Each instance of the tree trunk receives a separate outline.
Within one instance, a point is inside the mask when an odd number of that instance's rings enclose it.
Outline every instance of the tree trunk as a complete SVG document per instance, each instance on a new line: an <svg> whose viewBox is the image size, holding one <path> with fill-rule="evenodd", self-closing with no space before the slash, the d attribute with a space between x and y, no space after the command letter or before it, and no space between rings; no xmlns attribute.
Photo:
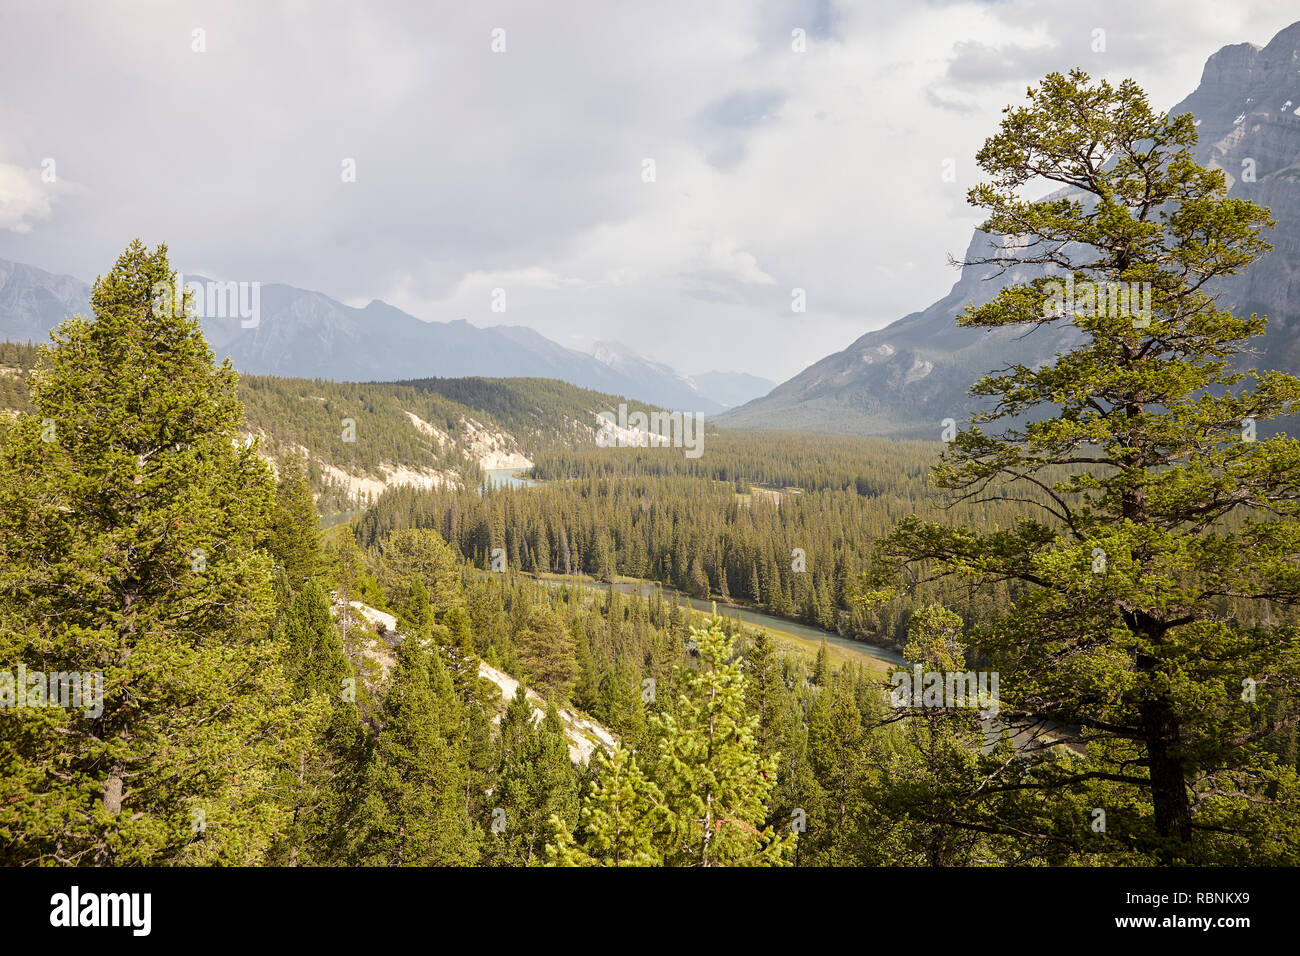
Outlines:
<svg viewBox="0 0 1300 956"><path fill-rule="evenodd" d="M289 866L298 866L300 832L298 827L302 804L302 797L305 786L305 770L306 756L305 751L300 751L300 759L297 777L298 790L296 797L293 817L292 838L289 860Z"/></svg>
<svg viewBox="0 0 1300 956"><path fill-rule="evenodd" d="M108 777L104 780L103 803L105 811L109 816L114 817L120 814L123 798L125 766L119 761L114 763L110 768ZM101 838L94 855L94 865L99 866L111 866L113 862L112 852L105 841Z"/></svg>
<svg viewBox="0 0 1300 956"><path fill-rule="evenodd" d="M1157 829L1161 836L1189 844L1192 835L1190 806L1182 757L1178 754L1180 729L1176 715L1165 701L1156 700L1141 705L1139 709L1142 719L1148 756L1154 817ZM1171 853L1167 849L1162 855L1169 857Z"/></svg>
<svg viewBox="0 0 1300 956"><path fill-rule="evenodd" d="M1147 752L1154 820L1159 835L1189 845L1191 840L1191 813L1180 746L1180 728L1177 716L1166 700L1157 696L1138 705ZM1143 526L1149 525L1144 485L1124 491L1122 512L1125 518ZM1147 637L1152 647L1159 646L1163 631L1161 623L1149 614L1141 610L1124 614L1129 628ZM1136 662L1139 671L1147 675L1155 674L1159 661L1154 657L1139 652ZM1143 403L1132 403L1126 409L1130 418L1144 413ZM1160 849L1164 862L1172 862L1173 848ZM1132 553L1131 558L1146 569L1144 555ZM1140 469L1143 477L1149 469L1144 456Z"/></svg>

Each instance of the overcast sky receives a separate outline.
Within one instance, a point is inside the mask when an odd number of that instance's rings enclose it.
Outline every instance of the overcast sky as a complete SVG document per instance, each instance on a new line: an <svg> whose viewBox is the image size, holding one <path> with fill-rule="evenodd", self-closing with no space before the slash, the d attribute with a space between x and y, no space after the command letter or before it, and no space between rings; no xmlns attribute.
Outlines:
<svg viewBox="0 0 1300 956"><path fill-rule="evenodd" d="M976 220L963 201L976 173L972 157L1009 103L1046 72L1079 66L1112 79L1133 76L1166 110L1196 87L1205 58L1230 42L1264 43L1300 15L1294 0L1130 0L957 3L724 2L364 3L3 2L0 8L0 256L89 280L107 269L131 237L170 244L173 263L187 273L316 289L355 306L380 298L427 320L527 325L574 349L612 339L688 373L733 368L783 380L824 355L944 295L955 278L946 256L962 254ZM806 292L806 313L790 309L795 287ZM505 290L505 313L491 311L497 288ZM355 182L345 182L345 160L355 161Z"/></svg>

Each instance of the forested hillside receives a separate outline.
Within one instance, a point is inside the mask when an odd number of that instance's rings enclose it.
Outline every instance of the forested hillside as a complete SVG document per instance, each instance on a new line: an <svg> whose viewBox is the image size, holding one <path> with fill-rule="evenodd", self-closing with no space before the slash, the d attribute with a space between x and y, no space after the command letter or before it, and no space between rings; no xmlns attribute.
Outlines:
<svg viewBox="0 0 1300 956"><path fill-rule="evenodd" d="M953 515L980 522L986 513L967 502L953 506L927 487L928 470L939 454L936 445L781 435L778 439L726 432L711 439L707 456L695 461L657 449L601 449L563 450L540 455L533 472L544 481L538 486L478 493L452 489L397 489L383 496L359 521L359 539L368 545L396 528L415 526L435 529L476 565L487 569L492 549L501 546L510 567L534 573L589 576L602 582L621 576L657 581L698 597L740 603L846 635L901 643L912 596L865 609L859 600L859 578L871 565L874 546L908 515ZM971 595L964 588L938 585L921 588L922 596L963 603L972 615L1007 594ZM995 520L1012 522L1016 508Z"/></svg>
<svg viewBox="0 0 1300 956"><path fill-rule="evenodd" d="M599 425L597 414L616 412L620 404L647 413L658 410L653 406L547 379L432 379L401 383L357 383L247 375L239 379L239 398L244 407L248 433L258 436L262 453L276 463L294 456L306 460L309 480L323 514L345 512L373 501L387 489L401 486L478 488L487 469L529 468L540 449L572 448L592 441ZM37 359L35 344L0 342L0 410L30 412L25 378Z"/></svg>
<svg viewBox="0 0 1300 956"><path fill-rule="evenodd" d="M642 402L575 387L552 379L524 378L465 378L443 379L434 378L395 383L414 388L418 393L439 395L458 403L484 412L508 431L535 457L543 451L588 446L594 442L599 424L596 416L602 413L617 415L620 404L625 405L629 414L639 412L647 415L660 409Z"/></svg>

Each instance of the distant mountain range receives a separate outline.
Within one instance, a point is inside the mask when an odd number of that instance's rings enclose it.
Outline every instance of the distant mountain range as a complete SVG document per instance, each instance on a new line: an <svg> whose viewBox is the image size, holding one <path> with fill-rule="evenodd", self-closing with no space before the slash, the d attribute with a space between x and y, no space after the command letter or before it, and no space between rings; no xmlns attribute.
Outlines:
<svg viewBox="0 0 1300 956"><path fill-rule="evenodd" d="M716 423L729 427L786 428L906 437L937 437L943 417L963 418L975 407L965 391L985 373L1017 361L1033 367L1070 346L1073 330L965 329L956 327L955 318L968 303L987 303L1003 285L1019 283L1039 274L1033 266L1009 270L1002 279L986 281L992 267L966 267L947 295L931 306L859 338L843 351L824 358L764 396L719 417ZM1262 48L1248 42L1226 46L1208 59L1198 88L1170 112L1194 114L1199 128L1198 161L1224 169L1233 195L1270 207L1278 225L1269 237L1274 251L1222 285L1222 303L1240 313L1268 315L1270 325L1254 364L1266 368L1300 371L1300 25L1297 21ZM976 232L965 257L971 260L983 252L989 238ZM1243 159L1254 159L1256 182L1242 182Z"/></svg>
<svg viewBox="0 0 1300 956"><path fill-rule="evenodd" d="M522 325L479 328L466 321L426 322L377 299L362 309L347 306L321 293L274 283L261 285L259 322L247 329L235 318L204 318L203 330L218 359L228 355L237 369L246 373L345 381L382 381L467 376L552 378L597 391L627 396L663 407L711 414L768 392L775 383L742 373L712 372L693 380L616 342L598 342L592 355L566 348ZM79 279L0 259L0 340L42 342L66 315L89 314L89 285ZM202 276L186 276L185 282L204 281Z"/></svg>
<svg viewBox="0 0 1300 956"><path fill-rule="evenodd" d="M695 375L692 378L698 388L705 394L729 407L740 406L753 399L766 394L776 387L777 382L748 373L713 371Z"/></svg>

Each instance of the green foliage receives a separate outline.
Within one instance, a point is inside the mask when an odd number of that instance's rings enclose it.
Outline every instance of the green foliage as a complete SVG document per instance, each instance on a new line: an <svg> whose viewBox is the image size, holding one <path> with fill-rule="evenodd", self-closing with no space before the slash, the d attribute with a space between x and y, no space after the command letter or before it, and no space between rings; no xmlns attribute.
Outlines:
<svg viewBox="0 0 1300 956"><path fill-rule="evenodd" d="M981 791L990 799L1029 786L1063 801L1090 799L1124 825L1110 849L1125 858L1133 851L1168 862L1296 862L1296 768L1278 763L1272 741L1296 720L1300 648L1295 628L1270 612L1300 602L1300 575L1294 563L1300 503L1300 443L1282 434L1255 441L1254 422L1294 413L1300 403L1300 381L1286 374L1233 371L1233 362L1266 325L1263 317L1236 317L1218 306L1207 283L1238 272L1266 249L1267 210L1227 196L1224 173L1194 164L1195 120L1154 113L1131 80L1115 86L1077 72L1051 75L1030 92L1029 104L1011 110L976 158L991 180L970 192L971 202L989 211L984 230L1007 241L987 261L1003 266L1034 261L1053 268L1049 276L1006 288L986 306L969 309L960 322L984 327L1070 325L1078 344L1040 368L1013 366L977 382L974 392L995 399L954 441L935 473L936 483L970 501L985 501L992 487L1035 488L1037 515L993 531L904 519L888 548L896 557L980 584L1016 581L1014 604L975 632L975 648L1001 671L1004 720L1046 719L1081 731L1089 745L1085 766L1043 770L1032 783L995 773ZM1052 277L1100 284L1149 283L1150 315L1083 302L1052 303ZM1025 184L1044 179L1062 184L1066 190L1037 201L1022 200ZM1055 818L1046 832L1070 831L1072 824Z"/></svg>
<svg viewBox="0 0 1300 956"><path fill-rule="evenodd" d="M392 489L364 514L358 526L359 541L370 547L395 530L413 526L437 530L465 557L487 570L492 549L503 548L510 569L610 579L618 575L655 580L694 595L756 605L763 610L847 635L902 641L910 607L928 600L957 605L972 619L987 617L1005 594L973 595L958 586L939 584L923 588L918 596L895 597L891 592L868 609L857 599L857 578L872 563L874 544L908 514L939 518L948 503L927 492L926 473L937 457L938 445L804 435L723 434L709 438L708 454L692 461L673 449L562 449L538 454L535 473L550 480L540 486L495 490L481 495L471 489ZM952 507L953 517L979 525L987 510L967 503ZM747 495L736 495L733 482L743 473L766 480ZM1008 522L1032 512L1026 504L1008 503ZM795 571L792 553L798 547L806 553L805 571Z"/></svg>
<svg viewBox="0 0 1300 956"><path fill-rule="evenodd" d="M320 524L305 468L299 459L290 456L282 465L271 515L267 549L275 560L276 566L295 587L323 572L322 561Z"/></svg>
<svg viewBox="0 0 1300 956"><path fill-rule="evenodd" d="M523 628L516 634L521 668L534 685L547 699L562 703L567 702L577 671L573 641L561 622L545 607L534 607L530 612Z"/></svg>
<svg viewBox="0 0 1300 956"><path fill-rule="evenodd" d="M570 760L562 723L552 703L544 719L536 723L522 683L503 716L498 742L498 761L496 783L491 799L493 818L500 826L487 841L489 856L497 865L536 865L542 862L552 816L572 820L578 813L577 775Z"/></svg>
<svg viewBox="0 0 1300 956"><path fill-rule="evenodd" d="M394 385L345 383L264 376L243 376L239 395L246 405L250 431L264 437L265 452L281 462L311 452L307 475L314 489L325 496L326 505L342 510L352 504L337 478L324 469L331 466L353 475L383 476L382 467L445 472L473 486L478 482L478 468L463 456L456 441L461 435L462 421L475 413L432 394Z"/></svg>
<svg viewBox="0 0 1300 956"><path fill-rule="evenodd" d="M330 609L328 596L315 579L309 579L293 598L273 629L272 638L281 651L284 670L296 698L304 704L298 728L300 735L309 735L288 766L281 771L279 787L291 795L292 817L268 854L268 862L290 864L330 862L335 824L356 768L360 718L351 689L355 680Z"/></svg>
<svg viewBox="0 0 1300 956"><path fill-rule="evenodd" d="M544 450L581 447L594 441L597 413L615 411L621 402L627 404L629 412L640 411L647 414L660 409L628 398L577 387L557 380L537 378L493 378L468 377L451 379L437 378L413 380L396 383L399 388L410 387L423 396L440 397L476 410L479 419L496 422L536 454Z"/></svg>
<svg viewBox="0 0 1300 956"><path fill-rule="evenodd" d="M665 827L667 814L662 794L654 783L646 777L632 752L618 745L611 751L601 751L596 758L596 781L582 807L577 828L584 838L581 846L577 845L559 815L550 820L557 841L546 846L547 858L552 865L571 866L657 866L663 863L662 853L656 846L656 836Z"/></svg>
<svg viewBox="0 0 1300 956"><path fill-rule="evenodd" d="M1300 836L1297 730L1300 720L1299 442L1245 427L1297 411L1300 383L1283 374L1241 372L1244 347L1266 322L1221 310L1210 290L1265 250L1266 210L1226 197L1223 173L1193 164L1194 121L1152 112L1136 85L1095 83L1081 73L1048 76L978 154L989 181L970 192L997 244L986 263L1049 269L958 319L981 327L1062 325L1072 347L1044 367L1006 367L973 387L990 402L930 471L938 446L817 436L708 432L708 455L690 460L677 450L592 448L594 416L622 399L543 380L468 379L368 385L236 376L213 360L192 317L155 312L153 288L172 278L165 252L133 244L93 292L94 319L69 318L46 349L0 343L0 481L0 660L35 670L103 673L103 712L26 707L0 719L0 862L21 864L718 865L1296 863ZM835 661L826 642L813 660L785 655L767 634L696 614L656 585L630 595L551 578L556 573L611 581L622 574L899 645L908 661L941 674L994 667L1001 676L998 720L946 701L888 706L879 680ZM351 527L332 527L327 557L316 512L353 506L332 468L378 477L396 466L441 471L444 487L389 491ZM481 428L513 433L542 485L479 492L480 470L457 449ZM1061 303L1050 282L1150 283L1149 317L1104 296ZM582 768L569 755L584 726L569 704L603 724L619 741ZM505 703L481 662L515 676L520 692ZM351 601L394 614L397 627L374 625ZM1026 187L1045 179L1066 189L1036 201ZM506 550L508 574L487 573L493 548ZM523 683L549 700L539 721Z"/></svg>
<svg viewBox="0 0 1300 956"><path fill-rule="evenodd" d="M253 445L237 441L242 417L230 364L215 365L194 318L154 311L154 284L173 280L164 246L152 252L135 241L92 289L94 319L68 318L53 335L31 378L33 408L6 431L0 457L0 659L38 671L102 674L102 713L53 708L13 710L0 721L0 824L6 861L72 864L246 863L259 861L286 812L267 796L267 784L297 733L299 714L265 630L271 616L270 558L258 547L272 504L272 478Z"/></svg>
<svg viewBox="0 0 1300 956"><path fill-rule="evenodd" d="M384 699L382 721L364 783L364 795L349 856L352 861L368 865L427 866L472 864L478 860L481 831L468 820L465 804L466 755L458 743L461 715L453 684L436 648L423 648L418 640L402 641L391 686Z"/></svg>
<svg viewBox="0 0 1300 956"><path fill-rule="evenodd" d="M732 660L732 643L716 618L707 629L690 629L699 652L700 668L685 675L671 704L651 719L658 748L653 755L652 776L662 792L668 816L662 849L664 864L677 866L754 865L781 865L788 861L793 840L766 824L766 800L776 781L777 760L760 754L754 737L759 720L745 712L745 679L740 661Z"/></svg>

